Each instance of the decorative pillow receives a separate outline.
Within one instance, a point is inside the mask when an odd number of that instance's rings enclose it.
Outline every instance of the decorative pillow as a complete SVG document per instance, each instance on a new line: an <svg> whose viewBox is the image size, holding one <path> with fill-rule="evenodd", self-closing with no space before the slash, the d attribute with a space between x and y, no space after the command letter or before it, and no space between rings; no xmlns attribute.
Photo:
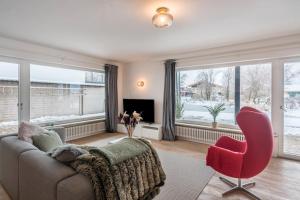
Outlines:
<svg viewBox="0 0 300 200"><path fill-rule="evenodd" d="M22 122L20 125L18 133L18 138L21 140L23 140L30 143L34 143L33 142L31 137L34 135L40 135L46 132L48 132L47 130L37 125L30 123L26 122Z"/></svg>
<svg viewBox="0 0 300 200"><path fill-rule="evenodd" d="M71 144L67 144L67 145L60 146L53 149L49 152L48 151L48 155L49 155L57 160L61 162L67 163L68 162L74 161L77 157L84 154L88 154L89 152L76 146L76 145Z"/></svg>
<svg viewBox="0 0 300 200"><path fill-rule="evenodd" d="M63 143L60 138L58 134L56 132L52 131L48 131L43 134L37 135L33 135L32 137L33 143L36 147L42 151L46 152L51 150L52 149L57 147L63 145Z"/></svg>

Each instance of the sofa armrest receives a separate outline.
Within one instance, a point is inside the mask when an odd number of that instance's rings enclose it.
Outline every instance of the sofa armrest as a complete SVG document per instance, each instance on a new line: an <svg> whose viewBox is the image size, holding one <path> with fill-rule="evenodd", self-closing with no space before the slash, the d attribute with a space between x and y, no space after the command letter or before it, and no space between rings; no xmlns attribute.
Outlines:
<svg viewBox="0 0 300 200"><path fill-rule="evenodd" d="M63 180L58 183L57 188L57 200L95 200L95 197L92 185L90 182L89 178L81 174L77 174L75 175L70 177Z"/></svg>
<svg viewBox="0 0 300 200"><path fill-rule="evenodd" d="M21 154L19 160L19 200L42 200L57 200L57 184L63 180L77 173L71 168L65 165L46 155L46 153L39 151L28 151Z"/></svg>
<svg viewBox="0 0 300 200"><path fill-rule="evenodd" d="M18 197L19 192L18 189L19 167L19 156L23 153L29 151L39 151L38 149L31 144L27 142L19 140L16 136L9 136L1 138L0 143L0 181L2 185L6 190L12 199L16 200Z"/></svg>
<svg viewBox="0 0 300 200"><path fill-rule="evenodd" d="M0 140L3 138L13 136L18 136L18 133L13 133L5 135L0 135Z"/></svg>
<svg viewBox="0 0 300 200"><path fill-rule="evenodd" d="M243 153L245 152L247 147L247 143L244 141L239 141L227 136L221 136L216 143L215 146L226 149L237 152Z"/></svg>

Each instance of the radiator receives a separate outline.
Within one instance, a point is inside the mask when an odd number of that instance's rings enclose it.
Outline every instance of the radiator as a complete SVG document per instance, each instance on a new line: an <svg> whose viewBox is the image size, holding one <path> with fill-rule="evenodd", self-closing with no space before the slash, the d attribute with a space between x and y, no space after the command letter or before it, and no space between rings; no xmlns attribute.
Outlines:
<svg viewBox="0 0 300 200"><path fill-rule="evenodd" d="M176 125L176 137L179 139L191 141L208 144L213 144L222 136L228 136L240 141L244 140L244 136L240 132L236 130L222 129L216 129L205 127L198 126L180 125Z"/></svg>
<svg viewBox="0 0 300 200"><path fill-rule="evenodd" d="M103 121L96 121L98 122L94 122L80 123L71 125L63 126L65 127L66 141L68 141L81 138L88 136L94 135L105 131L105 122Z"/></svg>

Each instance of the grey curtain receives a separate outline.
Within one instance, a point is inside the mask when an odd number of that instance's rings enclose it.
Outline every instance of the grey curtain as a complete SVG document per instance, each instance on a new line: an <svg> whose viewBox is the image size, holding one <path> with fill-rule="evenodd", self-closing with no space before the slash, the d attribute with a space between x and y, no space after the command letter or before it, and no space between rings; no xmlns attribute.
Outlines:
<svg viewBox="0 0 300 200"><path fill-rule="evenodd" d="M165 63L165 75L164 90L163 109L162 130L163 136L163 140L167 140L171 141L175 140L175 100L175 68L176 64L175 60L167 60Z"/></svg>
<svg viewBox="0 0 300 200"><path fill-rule="evenodd" d="M106 126L106 130L109 132L115 132L117 131L118 117L118 96L117 85L118 71L118 67L114 65L105 64L105 102Z"/></svg>

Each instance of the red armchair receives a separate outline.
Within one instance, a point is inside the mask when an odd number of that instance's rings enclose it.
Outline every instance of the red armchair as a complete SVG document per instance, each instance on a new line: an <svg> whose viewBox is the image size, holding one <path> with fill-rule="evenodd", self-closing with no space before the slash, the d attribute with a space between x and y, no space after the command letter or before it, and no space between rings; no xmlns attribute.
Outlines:
<svg viewBox="0 0 300 200"><path fill-rule="evenodd" d="M235 191L239 190L244 192L251 197L258 200L259 198L246 189L255 186L255 182L241 185L241 179L253 177L260 173L267 165L272 155L273 147L273 133L271 124L269 118L262 112L250 107L245 107L241 109L236 118L237 123L245 136L245 141L238 141L227 136L223 136L217 141L215 145L209 147L206 159L207 165L224 175L235 178L238 178L238 185L222 177L219 179L233 188L223 194L223 196L227 195Z"/></svg>

